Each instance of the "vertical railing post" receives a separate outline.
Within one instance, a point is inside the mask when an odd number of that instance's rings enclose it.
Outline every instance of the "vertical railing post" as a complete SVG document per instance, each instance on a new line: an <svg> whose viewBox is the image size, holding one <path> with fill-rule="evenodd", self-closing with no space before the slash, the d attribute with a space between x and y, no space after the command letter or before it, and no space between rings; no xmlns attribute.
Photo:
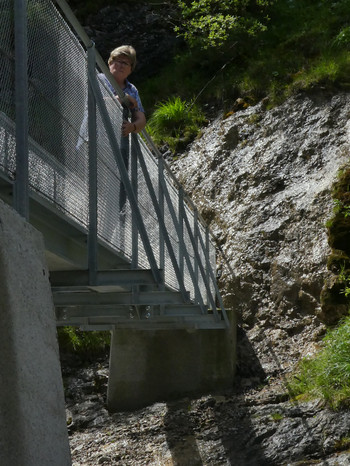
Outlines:
<svg viewBox="0 0 350 466"><path fill-rule="evenodd" d="M27 0L14 0L14 7L15 50L15 87L16 141L16 180L14 186L14 206L17 211L21 215L27 220L29 219L29 206L28 153L28 70L27 66L28 58L28 52L27 48L28 44L27 9Z"/></svg>
<svg viewBox="0 0 350 466"><path fill-rule="evenodd" d="M178 260L180 272L184 275L184 250L185 246L184 241L184 230L183 226L184 212L184 192L182 187L179 187L178 194L178 232L177 232L179 240L179 258Z"/></svg>
<svg viewBox="0 0 350 466"><path fill-rule="evenodd" d="M177 281L179 290L181 293L185 302L188 302L188 294L185 288L183 277L179 269L178 262L169 234L168 235L169 229L166 225L164 220L164 216L160 210L157 196L144 159L144 156L139 145L138 144L139 149L137 152L139 163L143 176L145 182L158 219L159 224L162 229L163 235L167 250ZM172 220L177 234L179 230L178 225L178 214L176 213L166 185L165 180L161 180L164 182L162 187ZM158 270L158 273L161 274L161 280L157 281L158 285L162 285L165 275ZM150 251L148 255L149 259L152 258L152 263L154 259ZM143 243L146 250L147 243Z"/></svg>
<svg viewBox="0 0 350 466"><path fill-rule="evenodd" d="M131 136L131 183L133 188L136 201L138 202L138 178L137 174L138 168L136 148L134 143L137 136L133 134ZM136 213L132 210L132 230L131 234L132 238L132 258L131 266L134 270L138 267L139 257L139 252L138 231L136 217Z"/></svg>
<svg viewBox="0 0 350 466"><path fill-rule="evenodd" d="M90 284L94 284L96 280L96 274L98 267L98 246L97 237L98 233L97 228L97 146L96 115L96 100L91 85L91 80L95 79L96 67L95 47L93 43L87 50L88 62L88 75L89 79L88 92L88 125L89 147L89 161L88 165L89 179L89 185L88 189L89 193L89 219L88 242L88 267Z"/></svg>
<svg viewBox="0 0 350 466"><path fill-rule="evenodd" d="M209 301L209 297L211 292L210 288L211 284L210 277L210 272L212 265L210 261L210 245L211 247L210 239L210 234L208 226L206 226L205 229L205 249L206 247L205 256L205 263L206 267L205 270L206 274L206 278L208 285L206 292L207 290L207 304Z"/></svg>
<svg viewBox="0 0 350 466"><path fill-rule="evenodd" d="M127 172L129 168L129 156L130 144L129 137L125 137L121 134L120 146L120 150L122 155L123 161ZM126 189L124 185L122 185L121 193L120 206L121 209L126 206L125 202L127 197L126 193ZM123 120L123 121L127 121L129 117L129 109L124 105L122 106Z"/></svg>
<svg viewBox="0 0 350 466"><path fill-rule="evenodd" d="M196 208L194 211L194 219L193 217L194 225L194 235L195 247L199 254L198 239L199 235L198 216L198 211ZM194 269L195 279L199 285L199 287L201 286L199 283L199 267L198 262L196 259L196 255L194 252ZM197 303L199 298L198 296L198 292L196 287L196 291L195 298L196 296L196 301ZM209 300L207 300L205 304L207 304Z"/></svg>
<svg viewBox="0 0 350 466"><path fill-rule="evenodd" d="M164 192L163 188L164 178L164 165L162 157L158 157L158 186L159 206L160 212L165 223L166 221L164 216L165 212L164 207ZM161 227L159 223L159 265L161 270L165 271L165 248L164 235ZM163 287L164 289L164 282Z"/></svg>
<svg viewBox="0 0 350 466"><path fill-rule="evenodd" d="M134 191L131 185L126 165L123 159L123 155L118 142L115 136L115 132L110 119L108 113L102 94L101 90L97 82L93 81L93 90L101 115L102 120L106 130L107 135L111 145L116 162L120 172L121 181L123 182L131 207L135 212L137 226L149 264L153 274L153 276L157 284L162 282L163 280L158 268L144 223L142 216L134 195ZM140 151L137 147L137 155Z"/></svg>

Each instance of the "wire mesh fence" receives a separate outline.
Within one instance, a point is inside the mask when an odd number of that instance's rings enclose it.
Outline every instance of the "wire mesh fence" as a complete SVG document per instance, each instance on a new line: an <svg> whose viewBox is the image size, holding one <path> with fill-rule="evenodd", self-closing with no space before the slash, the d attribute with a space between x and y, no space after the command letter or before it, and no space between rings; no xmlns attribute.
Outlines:
<svg viewBox="0 0 350 466"><path fill-rule="evenodd" d="M100 71L96 68L95 77L118 145L113 144L106 128L103 113L100 106L96 107L97 165L97 239L125 257L136 268L150 268L150 259L145 247L145 240L137 226L131 202L126 194L115 151L123 151L129 180L132 186L142 221L158 267L164 270L166 287L179 290L179 275L192 300L208 303L207 294L215 295L215 282L207 271L209 266L215 272L215 246L208 240L206 227L200 223L194 210L180 194L181 189L160 159L153 154L146 141L139 136L122 137L121 128L123 119L122 106L101 77ZM52 209L56 209L88 231L89 221L89 131L88 90L89 86L88 57L86 48L53 2L46 0L27 0L28 46L28 117L29 189L49 201ZM1 22L0 29L0 170L11 179L16 179L16 114L14 81L15 71L14 9L13 0L1 0L0 5ZM147 171L142 168L142 161Z"/></svg>

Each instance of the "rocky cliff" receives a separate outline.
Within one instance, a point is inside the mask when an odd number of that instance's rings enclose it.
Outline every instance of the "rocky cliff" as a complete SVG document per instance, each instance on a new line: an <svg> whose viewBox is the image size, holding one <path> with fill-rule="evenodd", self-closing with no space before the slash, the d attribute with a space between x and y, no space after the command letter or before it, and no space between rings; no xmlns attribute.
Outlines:
<svg viewBox="0 0 350 466"><path fill-rule="evenodd" d="M270 374L276 370L276 354L279 367L287 369L301 356L313 351L319 336L324 330L324 322L333 323L339 315L333 316L322 307L320 297L322 289L332 273L326 268L330 250L328 242L326 222L332 216L333 204L331 190L340 169L349 160L350 110L350 94L329 96L321 90L311 95L300 95L289 100L279 107L267 111L263 103L218 117L192 146L189 153L172 165L185 188L210 224L225 257L219 257L220 281L225 304L239 313L241 324L264 373ZM240 366L245 371L255 372L259 369L245 355Z"/></svg>
<svg viewBox="0 0 350 466"><path fill-rule="evenodd" d="M325 329L324 320L332 320L322 305L320 295L325 284L333 276L327 267L327 259L331 251L328 241L326 223L332 214L333 205L331 191L339 170L349 159L349 133L350 95L326 96L322 92L311 96L299 96L272 110L267 110L263 103L219 117L203 131L203 135L192 146L188 153L173 163L173 168L211 226L225 257L218 255L220 281L226 305L240 314L238 375L232 392L208 395L195 400L185 399L167 403L157 403L137 412L109 414L105 408L108 359L85 368L76 368L71 361L63 363L66 391L67 419L74 465L169 465L256 466L299 465L340 466L349 464L349 411L331 412L318 400L307 402L291 402L285 377L300 357L314 352Z"/></svg>

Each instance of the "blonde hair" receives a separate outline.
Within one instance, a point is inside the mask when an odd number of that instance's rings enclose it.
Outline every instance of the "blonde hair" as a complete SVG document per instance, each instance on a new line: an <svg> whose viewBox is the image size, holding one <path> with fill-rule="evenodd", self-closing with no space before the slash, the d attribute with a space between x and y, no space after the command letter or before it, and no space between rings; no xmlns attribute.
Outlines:
<svg viewBox="0 0 350 466"><path fill-rule="evenodd" d="M119 47L118 47L113 50L112 51L108 60L108 64L110 64L116 58L121 56L125 56L129 59L131 63L131 67L132 71L135 69L136 65L136 53L135 48L129 45L124 45Z"/></svg>

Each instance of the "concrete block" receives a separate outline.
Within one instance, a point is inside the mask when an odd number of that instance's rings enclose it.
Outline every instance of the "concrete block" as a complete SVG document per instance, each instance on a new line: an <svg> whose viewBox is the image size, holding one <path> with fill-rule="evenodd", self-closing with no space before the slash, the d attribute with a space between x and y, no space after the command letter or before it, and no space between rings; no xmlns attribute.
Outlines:
<svg viewBox="0 0 350 466"><path fill-rule="evenodd" d="M66 425L63 386L60 365L54 310L48 272L45 262L43 240L41 235L11 208L0 200L0 395L0 465L5 466L65 466L71 464L68 436Z"/></svg>
<svg viewBox="0 0 350 466"><path fill-rule="evenodd" d="M108 409L112 411L120 411L137 409L158 401L166 401L187 396L197 396L232 388L236 363L236 323L233 315L230 329L210 329L190 331L186 330L143 330L117 329L112 332L110 359L110 370L107 399Z"/></svg>

